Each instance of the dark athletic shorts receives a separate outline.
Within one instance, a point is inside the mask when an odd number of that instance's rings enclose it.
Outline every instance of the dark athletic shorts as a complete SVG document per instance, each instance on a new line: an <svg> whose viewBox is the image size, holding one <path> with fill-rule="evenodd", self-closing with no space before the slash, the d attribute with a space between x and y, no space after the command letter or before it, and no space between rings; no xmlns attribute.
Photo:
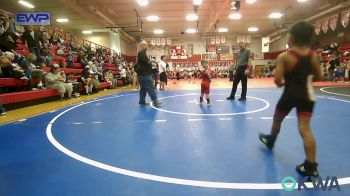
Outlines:
<svg viewBox="0 0 350 196"><path fill-rule="evenodd" d="M276 107L275 115L277 115L283 117L287 116L294 107L296 108L298 116L311 117L313 112L314 104L315 102L307 99L303 99L290 97L283 95L280 99Z"/></svg>
<svg viewBox="0 0 350 196"><path fill-rule="evenodd" d="M160 72L160 81L163 82L167 83L167 77L166 72L162 72L161 74Z"/></svg>

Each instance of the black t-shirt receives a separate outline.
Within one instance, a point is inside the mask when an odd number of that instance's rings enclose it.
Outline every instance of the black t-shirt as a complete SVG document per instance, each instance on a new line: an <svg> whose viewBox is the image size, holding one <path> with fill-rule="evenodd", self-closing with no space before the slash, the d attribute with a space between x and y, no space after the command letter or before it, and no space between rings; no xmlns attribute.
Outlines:
<svg viewBox="0 0 350 196"><path fill-rule="evenodd" d="M336 59L331 59L329 62L330 66L329 66L328 70L334 70L336 66L336 62L337 64Z"/></svg>
<svg viewBox="0 0 350 196"><path fill-rule="evenodd" d="M138 73L140 76L144 76L151 75L153 73L152 70L152 65L146 53L146 49L141 51L138 54L138 63L137 61L138 67Z"/></svg>

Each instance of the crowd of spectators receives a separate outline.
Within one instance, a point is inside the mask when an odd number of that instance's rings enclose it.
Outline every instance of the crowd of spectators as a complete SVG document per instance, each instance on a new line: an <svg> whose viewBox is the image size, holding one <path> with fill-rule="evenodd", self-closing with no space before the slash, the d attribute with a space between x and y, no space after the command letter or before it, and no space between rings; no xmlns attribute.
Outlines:
<svg viewBox="0 0 350 196"><path fill-rule="evenodd" d="M100 46L96 46L92 47L90 42L79 44L75 36L71 35L69 40L65 40L64 35L55 29L49 33L49 29L43 27L37 28L30 26L23 26L23 33L17 30L12 18L3 13L0 13L0 78L14 78L22 81L29 85L8 87L0 87L0 93L8 93L16 91L48 89L56 89L60 94L60 100L63 100L65 93L68 99L80 96L80 89L84 93L88 95L98 91L99 84L102 82L108 82L111 88L116 88L118 84L117 79L123 80L124 84L132 84L137 83L137 77L135 71L133 70L134 64L126 62L120 54ZM75 68L79 62L82 67L82 73L64 73L65 69L61 68ZM109 69L109 65L114 65L119 74ZM5 113L0 100L0 114ZM20 51L28 51L25 55Z"/></svg>

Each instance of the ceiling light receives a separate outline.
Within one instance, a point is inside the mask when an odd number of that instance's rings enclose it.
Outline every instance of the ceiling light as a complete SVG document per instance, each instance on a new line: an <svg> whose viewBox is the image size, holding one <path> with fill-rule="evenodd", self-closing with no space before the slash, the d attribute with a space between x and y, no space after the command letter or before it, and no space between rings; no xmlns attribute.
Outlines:
<svg viewBox="0 0 350 196"><path fill-rule="evenodd" d="M201 5L203 1L204 0L193 0L193 4L197 6Z"/></svg>
<svg viewBox="0 0 350 196"><path fill-rule="evenodd" d="M60 18L56 20L57 22L61 23L65 23L69 21L67 18Z"/></svg>
<svg viewBox="0 0 350 196"><path fill-rule="evenodd" d="M155 22L159 20L159 17L157 16L151 15L153 16L149 16L146 18L148 21Z"/></svg>
<svg viewBox="0 0 350 196"><path fill-rule="evenodd" d="M223 33L228 32L228 29L226 28L220 28L219 27L218 32Z"/></svg>
<svg viewBox="0 0 350 196"><path fill-rule="evenodd" d="M81 32L84 34L92 34L92 31L90 30L85 30Z"/></svg>
<svg viewBox="0 0 350 196"><path fill-rule="evenodd" d="M194 14L190 14L186 16L186 20L190 21L194 21L198 20L198 15Z"/></svg>
<svg viewBox="0 0 350 196"><path fill-rule="evenodd" d="M238 13L234 13L230 15L229 14L229 18L233 20L237 20L241 19L242 15Z"/></svg>
<svg viewBox="0 0 350 196"><path fill-rule="evenodd" d="M308 1L309 0L296 0L301 3Z"/></svg>
<svg viewBox="0 0 350 196"><path fill-rule="evenodd" d="M271 13L269 16L269 18L274 19L278 19L282 17L284 15L281 13Z"/></svg>
<svg viewBox="0 0 350 196"><path fill-rule="evenodd" d="M149 2L147 1L149 0L137 0L137 3L141 6L147 6Z"/></svg>
<svg viewBox="0 0 350 196"><path fill-rule="evenodd" d="M248 30L250 32L257 32L259 29L256 27L249 27Z"/></svg>
<svg viewBox="0 0 350 196"><path fill-rule="evenodd" d="M193 28L190 28L186 30L186 33L191 34L198 32L197 31L197 30Z"/></svg>
<svg viewBox="0 0 350 196"><path fill-rule="evenodd" d="M257 1L255 0L246 0L246 3L251 4L255 3Z"/></svg>
<svg viewBox="0 0 350 196"><path fill-rule="evenodd" d="M17 2L19 2L19 3L26 7L31 8L35 8L35 6L30 3L26 1L21 0Z"/></svg>
<svg viewBox="0 0 350 196"><path fill-rule="evenodd" d="M164 32L164 30L160 29L155 29L154 32L154 34L163 34Z"/></svg>

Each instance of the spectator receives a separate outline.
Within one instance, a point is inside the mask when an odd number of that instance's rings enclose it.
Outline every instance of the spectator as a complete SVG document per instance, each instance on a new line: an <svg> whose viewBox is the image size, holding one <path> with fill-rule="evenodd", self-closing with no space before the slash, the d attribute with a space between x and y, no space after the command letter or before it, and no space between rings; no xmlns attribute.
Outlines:
<svg viewBox="0 0 350 196"><path fill-rule="evenodd" d="M25 59L23 59L20 65L21 67L24 71L26 76L29 80L29 89L31 90L44 89L42 81L43 77L43 70L39 69L36 69L36 67L33 63L37 61L37 57L33 54L29 54ZM34 80L39 84L35 85L33 81ZM38 88L35 88L36 87Z"/></svg>
<svg viewBox="0 0 350 196"><path fill-rule="evenodd" d="M56 54L57 56L61 56L61 57L65 55L65 51L64 53L63 48L62 46L58 46Z"/></svg>
<svg viewBox="0 0 350 196"><path fill-rule="evenodd" d="M83 69L82 75L79 79L78 81L80 81L84 87L87 95L93 94L92 93L93 89L93 85L90 72L90 68L87 64L87 66L85 66L84 71Z"/></svg>
<svg viewBox="0 0 350 196"><path fill-rule="evenodd" d="M101 71L100 73L97 67L96 64L95 64L91 61L89 61L88 66L89 64L91 74L96 75L98 80L100 81L101 79L102 81L103 75Z"/></svg>
<svg viewBox="0 0 350 196"><path fill-rule="evenodd" d="M3 108L1 101L0 103L0 116L2 116L6 115L6 111L4 107Z"/></svg>
<svg viewBox="0 0 350 196"><path fill-rule="evenodd" d="M72 68L76 68L74 62L73 52L71 51L70 50L68 56L67 54L68 66Z"/></svg>
<svg viewBox="0 0 350 196"><path fill-rule="evenodd" d="M77 62L78 60L78 64L79 63L84 67L86 67L88 64L87 58L86 57L84 53L85 52L80 51L78 55Z"/></svg>
<svg viewBox="0 0 350 196"><path fill-rule="evenodd" d="M58 64L54 64L49 73L47 75L46 73L45 79L46 87L50 89L57 89L60 94L60 98L61 102L64 98L66 92L68 95L68 99L71 99L72 97L72 90L73 92L72 85L70 84L64 83L65 80L60 73L60 68Z"/></svg>
<svg viewBox="0 0 350 196"><path fill-rule="evenodd" d="M108 72L107 70L104 77L105 81L109 83L111 88L116 88L117 86L117 79L115 79L113 75L112 70L108 70Z"/></svg>
<svg viewBox="0 0 350 196"><path fill-rule="evenodd" d="M123 85L127 84L126 83L126 70L124 66L122 66L121 70L120 68L120 73L119 73L121 78L123 82Z"/></svg>
<svg viewBox="0 0 350 196"><path fill-rule="evenodd" d="M70 47L71 51L75 53L76 55L77 49L76 39L75 36L70 37L72 38L70 42Z"/></svg>
<svg viewBox="0 0 350 196"><path fill-rule="evenodd" d="M5 12L1 12L0 15L0 35L2 34L7 30L8 26L8 21L6 20L7 18Z"/></svg>
<svg viewBox="0 0 350 196"><path fill-rule="evenodd" d="M331 55L331 58L327 65L327 71L328 81L329 81L333 82L334 80L334 71L336 67L339 63L339 59L337 57L336 59L336 54L334 51Z"/></svg>
<svg viewBox="0 0 350 196"><path fill-rule="evenodd" d="M42 48L40 49L40 53L41 63L43 63L46 65L44 66L49 66L52 59L52 56L51 49L49 48L47 43L44 43ZM42 64L41 69L43 66Z"/></svg>
<svg viewBox="0 0 350 196"><path fill-rule="evenodd" d="M50 39L50 43L53 45L57 45L61 43L61 40L56 30L55 30L53 34Z"/></svg>
<svg viewBox="0 0 350 196"><path fill-rule="evenodd" d="M13 53L16 53L15 50L17 47L17 42L15 41L16 37L17 36L8 32L4 32L0 37L0 49L4 52L9 51Z"/></svg>
<svg viewBox="0 0 350 196"><path fill-rule="evenodd" d="M72 94L73 97L79 97L80 95L80 93L79 93L81 86L82 88L82 83L77 81L78 80L74 77L73 73L70 73L67 78L66 84L67 83L73 84L72 85L73 89Z"/></svg>
<svg viewBox="0 0 350 196"><path fill-rule="evenodd" d="M345 80L345 73L346 67L344 63L341 63L340 65L336 67L335 72L336 77L338 82L344 82Z"/></svg>
<svg viewBox="0 0 350 196"><path fill-rule="evenodd" d="M23 69L16 63L14 62L15 60L15 56L13 53L9 52L5 52L5 56L1 58L6 58L1 61L0 60L2 67L3 77L11 78L15 78L23 80L29 80L25 75L25 73ZM7 61L5 61L3 60L7 59Z"/></svg>
<svg viewBox="0 0 350 196"><path fill-rule="evenodd" d="M40 56L40 41L42 41L40 34L38 32L34 31L32 26L25 26L25 31L22 36L22 42L27 44L28 47L31 53L38 57ZM36 63L39 64L38 60Z"/></svg>

